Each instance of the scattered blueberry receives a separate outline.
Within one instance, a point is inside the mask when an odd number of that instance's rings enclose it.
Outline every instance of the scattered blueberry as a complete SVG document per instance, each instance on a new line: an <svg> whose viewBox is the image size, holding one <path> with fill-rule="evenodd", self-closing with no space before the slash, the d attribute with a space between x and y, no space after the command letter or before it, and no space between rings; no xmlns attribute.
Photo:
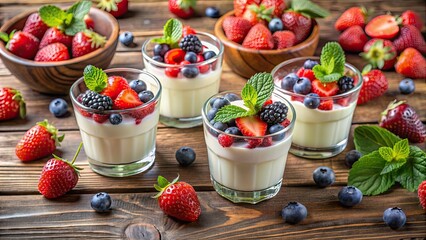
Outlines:
<svg viewBox="0 0 426 240"><path fill-rule="evenodd" d="M402 94L408 94L406 95L413 93L415 90L415 85L413 80L409 78L404 78L399 84L399 90L401 93Z"/></svg>
<svg viewBox="0 0 426 240"><path fill-rule="evenodd" d="M353 164L357 161L359 160L359 159L362 155L359 151L355 150L352 150L347 153L346 152L345 159L345 165L350 168L352 168Z"/></svg>
<svg viewBox="0 0 426 240"><path fill-rule="evenodd" d="M225 130L226 131L224 132L229 134L241 136L242 134L240 130L238 130L240 129L234 126L231 127L229 127Z"/></svg>
<svg viewBox="0 0 426 240"><path fill-rule="evenodd" d="M153 92L148 90L145 90L141 92L138 95L139 99L144 103L148 102L149 101L154 98L154 96Z"/></svg>
<svg viewBox="0 0 426 240"><path fill-rule="evenodd" d="M302 77L297 80L293 87L293 91L296 93L305 95L309 93L310 93L311 89L311 82L308 78Z"/></svg>
<svg viewBox="0 0 426 240"><path fill-rule="evenodd" d="M331 168L322 166L323 167L319 167L313 171L313 179L317 185L317 186L321 187L325 187L329 186L335 182L335 176L334 172Z"/></svg>
<svg viewBox="0 0 426 240"><path fill-rule="evenodd" d="M213 117L215 117L218 110L217 108L211 108L207 113L207 118L209 121L213 119L215 118Z"/></svg>
<svg viewBox="0 0 426 240"><path fill-rule="evenodd" d="M295 73L289 73L289 74L285 76L281 82L281 88L290 91L292 91L295 84L299 79L298 75Z"/></svg>
<svg viewBox="0 0 426 240"><path fill-rule="evenodd" d="M306 107L312 109L317 109L320 104L320 99L318 94L314 93L310 93L306 95L303 102Z"/></svg>
<svg viewBox="0 0 426 240"><path fill-rule="evenodd" d="M318 62L314 60L309 59L305 61L304 64L303 68L306 69L313 69L315 65L316 65L320 64Z"/></svg>
<svg viewBox="0 0 426 240"><path fill-rule="evenodd" d="M353 186L346 186L341 189L338 194L338 198L340 202L343 206L350 207L354 206L358 204L362 201L362 197L363 195L361 191L357 188Z"/></svg>
<svg viewBox="0 0 426 240"><path fill-rule="evenodd" d="M139 93L147 89L147 86L145 82L141 80L132 80L129 84L130 88L132 88L135 92Z"/></svg>
<svg viewBox="0 0 426 240"><path fill-rule="evenodd" d="M216 53L213 51L205 51L203 54L204 60L207 60L214 57L215 55L216 57Z"/></svg>
<svg viewBox="0 0 426 240"><path fill-rule="evenodd" d="M164 57L165 53L170 50L170 46L167 44L156 44L153 51L155 56L159 56Z"/></svg>
<svg viewBox="0 0 426 240"><path fill-rule="evenodd" d="M176 159L180 165L184 167L188 166L194 162L196 158L196 154L194 150L192 148L184 146L178 149L175 154Z"/></svg>
<svg viewBox="0 0 426 240"><path fill-rule="evenodd" d="M119 114L112 114L109 116L109 120L111 124L116 125L120 124L122 121L122 116Z"/></svg>
<svg viewBox="0 0 426 240"><path fill-rule="evenodd" d="M52 100L49 105L49 111L56 117L61 117L65 115L68 111L68 106L67 102L63 99L59 98Z"/></svg>
<svg viewBox="0 0 426 240"><path fill-rule="evenodd" d="M273 33L277 31L279 31L283 30L283 23L281 19L279 18L273 18L269 23L268 28L269 26L269 30Z"/></svg>
<svg viewBox="0 0 426 240"><path fill-rule="evenodd" d="M219 109L225 106L230 104L230 103L227 99L223 98L217 98L213 103L212 107L215 108Z"/></svg>
<svg viewBox="0 0 426 240"><path fill-rule="evenodd" d="M189 61L191 63L196 63L197 61L197 54L193 52L187 52L185 55L184 59L187 61Z"/></svg>
<svg viewBox="0 0 426 240"><path fill-rule="evenodd" d="M132 45L134 43L133 40L134 42L134 37L132 33L128 31L126 31L122 33L119 36L119 41L124 45L128 47Z"/></svg>
<svg viewBox="0 0 426 240"><path fill-rule="evenodd" d="M236 100L241 100L241 96L240 98L237 94L233 93L226 93L224 96L224 98L228 100L229 102L238 101Z"/></svg>
<svg viewBox="0 0 426 240"><path fill-rule="evenodd" d="M218 9L215 7L207 7L205 11L206 16L212 18L218 18L220 17L220 13L219 9Z"/></svg>
<svg viewBox="0 0 426 240"><path fill-rule="evenodd" d="M280 131L284 129L285 127L280 124L277 124L270 126L268 131L269 131L270 134L273 134ZM285 135L285 133L281 133L281 134L276 135L272 137L272 140L275 141L280 141L284 139Z"/></svg>
<svg viewBox="0 0 426 240"><path fill-rule="evenodd" d="M225 131L228 127L226 123L219 122L215 122L213 125L214 128L222 131Z"/></svg>
<svg viewBox="0 0 426 240"><path fill-rule="evenodd" d="M306 218L307 216L307 211L306 207L302 204L297 202L290 202L281 210L281 215L285 222L292 224L296 224L300 222Z"/></svg>
<svg viewBox="0 0 426 240"><path fill-rule="evenodd" d="M111 206L112 202L111 198L109 194L104 192L101 192L94 195L91 200L91 207L97 212L107 212L111 210Z"/></svg>
<svg viewBox="0 0 426 240"><path fill-rule="evenodd" d="M392 207L394 208L389 208L384 211L383 218L384 221L391 229L396 230L401 228L405 225L406 221L406 216L402 209L398 207Z"/></svg>
<svg viewBox="0 0 426 240"><path fill-rule="evenodd" d="M153 60L159 62L164 62L164 58L162 56L156 55L152 57Z"/></svg>
<svg viewBox="0 0 426 240"><path fill-rule="evenodd" d="M199 69L197 67L189 66L185 66L187 67L183 67L181 71L182 71L183 76L185 76L187 78L195 78L199 73Z"/></svg>

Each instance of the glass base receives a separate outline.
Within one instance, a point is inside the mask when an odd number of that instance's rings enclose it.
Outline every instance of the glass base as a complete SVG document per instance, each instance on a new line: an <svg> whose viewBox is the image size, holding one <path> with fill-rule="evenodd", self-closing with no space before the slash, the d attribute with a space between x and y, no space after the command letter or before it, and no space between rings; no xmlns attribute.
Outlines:
<svg viewBox="0 0 426 240"><path fill-rule="evenodd" d="M267 200L273 197L280 191L282 183L282 179L276 184L266 189L255 191L241 191L228 188L215 181L211 175L211 180L214 188L217 193L223 197L235 203L245 203L256 204L262 201Z"/></svg>
<svg viewBox="0 0 426 240"><path fill-rule="evenodd" d="M88 161L90 166L93 171L101 175L112 177L123 177L135 175L143 172L150 168L153 164L155 159L155 147L148 155L148 156L141 160L134 162L126 164L112 164L102 163L98 161L89 158Z"/></svg>
<svg viewBox="0 0 426 240"><path fill-rule="evenodd" d="M178 128L190 128L202 125L202 116L190 118L171 118L163 116L160 115L160 117L159 121L165 125L168 126Z"/></svg>
<svg viewBox="0 0 426 240"><path fill-rule="evenodd" d="M291 153L297 156L310 159L323 159L332 157L337 155L342 152L345 148L347 144L347 138L336 145L332 147L326 148L315 148L305 147L292 143L291 147L289 151Z"/></svg>

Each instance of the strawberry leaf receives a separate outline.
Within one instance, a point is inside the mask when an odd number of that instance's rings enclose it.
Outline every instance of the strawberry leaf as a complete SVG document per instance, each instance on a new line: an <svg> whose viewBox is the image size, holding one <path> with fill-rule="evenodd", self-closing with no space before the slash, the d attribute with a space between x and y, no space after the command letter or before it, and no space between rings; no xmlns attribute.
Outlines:
<svg viewBox="0 0 426 240"><path fill-rule="evenodd" d="M88 14L92 4L91 1L80 1L71 6L67 11L67 13L71 13L74 18L75 19L79 19L83 20L86 14Z"/></svg>
<svg viewBox="0 0 426 240"><path fill-rule="evenodd" d="M327 17L330 13L325 9L314 3L308 0L295 0L290 2L293 10L297 12L301 13L306 16L313 18L323 18Z"/></svg>
<svg viewBox="0 0 426 240"><path fill-rule="evenodd" d="M214 119L215 122L227 122L233 119L240 118L238 117L243 117L253 115L253 112L247 111L246 109L233 105L227 105L219 109Z"/></svg>
<svg viewBox="0 0 426 240"><path fill-rule="evenodd" d="M84 81L88 89L89 89L96 92L101 92L107 85L107 80L108 76L107 75L102 69L94 67L95 66L89 65L85 67L84 72Z"/></svg>
<svg viewBox="0 0 426 240"><path fill-rule="evenodd" d="M63 10L56 6L49 5L45 5L39 9L39 14L43 22L50 27L58 27L65 22L65 21L67 17L67 13L63 11Z"/></svg>

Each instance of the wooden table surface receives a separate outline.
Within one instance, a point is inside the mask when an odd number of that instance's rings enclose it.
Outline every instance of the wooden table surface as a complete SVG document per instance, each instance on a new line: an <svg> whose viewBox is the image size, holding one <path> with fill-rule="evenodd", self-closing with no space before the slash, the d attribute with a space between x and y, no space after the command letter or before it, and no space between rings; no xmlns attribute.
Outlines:
<svg viewBox="0 0 426 240"><path fill-rule="evenodd" d="M37 185L41 170L48 158L22 164L15 155L15 146L26 130L40 120L47 119L55 124L61 132L66 134L65 141L55 154L70 160L81 139L72 109L70 117L58 119L48 112L48 103L57 96L42 95L31 90L15 78L0 61L0 86L9 86L21 90L27 102L28 114L26 119L0 122L0 239L45 239L52 238L75 239L268 239L340 239L344 238L363 239L383 238L402 239L422 239L426 237L426 215L419 205L416 194L397 186L381 196L365 197L360 205L350 208L343 208L338 203L337 194L341 187L347 184L348 169L344 163L345 153L354 148L351 134L350 142L343 154L324 160L308 160L289 155L282 188L278 195L272 199L256 205L234 204L219 196L213 189L210 181L206 148L201 127L189 129L175 129L160 125L158 129L156 161L153 167L145 173L125 178L111 178L100 176L90 170L84 150L78 157L77 164L84 168L76 188L64 196L54 200L48 200L38 193ZM143 68L140 47L146 38L161 32L162 26L171 15L167 9L167 1L139 0L130 2L130 10L126 17L119 20L121 31L132 31L136 37L137 48L125 48L120 43L110 67L122 67ZM168 217L159 209L156 200L151 198L155 191L153 185L160 174L171 180L179 173L182 180L194 185L202 205L202 214L196 223L184 223ZM352 131L358 125L377 125L380 114L393 99L406 99L416 110L422 121L426 122L426 80L416 80L416 92L409 96L400 95L397 87L402 76L390 71L385 73L389 81L389 89L381 98L356 108ZM425 0L388 1L374 0L351 1L341 0L315 0L318 4L330 10L332 15L319 21L321 33L319 50L327 41L337 40L338 34L332 25L343 10L360 2L363 6L375 8L377 15L391 10L393 14L399 14L408 9L416 10L425 19ZM37 8L43 4L54 2L61 6L68 6L74 0L18 0L12 1L0 0L0 25L15 15L30 8ZM224 13L232 9L232 1L228 0L198 1L197 9L198 17L182 21L196 29L212 32L215 20L203 17L206 6L215 5ZM290 201L299 201L308 208L308 217L297 226L284 223L280 216L280 209ZM382 219L383 212L387 207L401 206L407 216L407 224L402 230L394 231L385 225ZM319 166L328 166L334 169L337 181L333 186L323 189L316 187L312 179L312 171ZM97 214L90 208L90 198L100 190L110 193L113 199L113 211L109 214ZM175 151L184 144L195 149L197 158L194 164L186 168L180 167L174 157ZM233 73L225 62L220 90L241 89L246 80ZM347 55L348 61L360 68L366 63L356 55ZM425 143L419 145L424 151ZM64 96L70 105L70 98Z"/></svg>

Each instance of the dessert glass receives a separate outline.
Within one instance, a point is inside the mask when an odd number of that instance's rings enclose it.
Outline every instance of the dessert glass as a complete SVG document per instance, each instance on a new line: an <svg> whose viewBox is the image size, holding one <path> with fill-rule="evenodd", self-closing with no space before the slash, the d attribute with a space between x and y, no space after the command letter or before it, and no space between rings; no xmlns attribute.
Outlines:
<svg viewBox="0 0 426 240"><path fill-rule="evenodd" d="M329 97L319 97L320 101L333 100L333 110L328 110L310 109L304 106L303 102L305 95L298 94L281 88L281 80L288 74L296 71L303 66L304 62L308 59L315 60L320 62L319 57L302 57L286 61L278 65L272 70L272 74L275 84L275 91L282 93L293 105L297 113L297 117L294 129L294 134L292 144L290 151L292 154L306 158L317 159L329 158L342 152L346 147L351 126L354 111L356 106L359 93L363 82L361 74L357 68L350 64L345 63L345 75L351 76L354 80L354 88L345 93Z"/></svg>
<svg viewBox="0 0 426 240"><path fill-rule="evenodd" d="M136 69L124 68L116 68L103 71L109 76L121 76L127 79L128 82L139 79L145 82L148 90L151 90L154 94L154 98L140 106L128 109L99 111L83 106L77 99L80 94L85 92L87 88L83 77L77 80L72 86L70 90L70 95L84 147L91 169L95 172L102 175L114 177L121 177L133 175L140 173L146 170L154 163L156 144L155 145L157 127L159 118L159 106L162 89L161 84L156 77L147 72ZM114 113L122 115L122 122L116 125L112 125L108 119L101 123L95 121L93 117L97 114L99 116L107 116ZM137 119L131 116L136 111L141 112L146 111L148 114L141 119Z"/></svg>
<svg viewBox="0 0 426 240"><path fill-rule="evenodd" d="M152 59L152 50L156 43L150 42L153 38L146 40L142 47L142 52L145 69L157 77L161 83L163 87L162 99L160 109L160 122L168 126L179 128L191 128L202 124L201 112L202 104L211 96L218 93L222 68L223 51L224 47L220 40L208 33L198 32L196 35L205 47L215 52L216 56L202 62L185 65L192 66L202 69L203 68L208 70L199 73L195 78L185 78L180 71L177 78L170 77L165 74L166 68L181 68L182 66L159 62Z"/></svg>
<svg viewBox="0 0 426 240"><path fill-rule="evenodd" d="M254 204L274 197L280 190L287 159L288 150L290 149L296 115L293 107L288 101L277 93L272 93L272 101L282 101L288 108L287 118L290 120L290 124L282 130L278 132L260 137L251 137L234 135L215 129L208 119L207 114L211 107L209 103L211 98L222 97L227 93L234 93L241 97L240 92L234 91L230 91L217 94L213 96L205 102L202 111L204 130L204 135L207 147L208 158L211 180L214 188L219 195L235 203L249 203ZM266 138L272 139L272 144L268 146L260 146L253 148L248 148L247 141L258 139L262 141ZM224 134L234 138L234 142L231 146L226 148L219 144L217 134Z"/></svg>

